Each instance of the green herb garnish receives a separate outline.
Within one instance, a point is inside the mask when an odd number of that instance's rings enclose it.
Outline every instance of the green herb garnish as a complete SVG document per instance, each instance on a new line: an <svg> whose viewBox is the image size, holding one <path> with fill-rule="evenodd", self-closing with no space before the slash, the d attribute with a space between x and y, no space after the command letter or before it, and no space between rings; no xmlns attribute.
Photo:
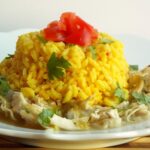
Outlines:
<svg viewBox="0 0 150 150"><path fill-rule="evenodd" d="M15 56L12 54L8 54L7 58L6 56L5 59L9 59Z"/></svg>
<svg viewBox="0 0 150 150"><path fill-rule="evenodd" d="M97 57L96 52L96 48L94 46L90 46L88 47L91 53L93 59L96 60Z"/></svg>
<svg viewBox="0 0 150 150"><path fill-rule="evenodd" d="M37 35L37 37L41 43L46 44L48 42L45 38L44 40L44 37Z"/></svg>
<svg viewBox="0 0 150 150"><path fill-rule="evenodd" d="M105 38L101 38L100 41L101 44L110 44L114 42L115 41Z"/></svg>
<svg viewBox="0 0 150 150"><path fill-rule="evenodd" d="M45 127L49 126L51 121L51 119L50 121L51 117L55 114L55 111L51 109L43 109L43 110L39 115L37 120L39 124Z"/></svg>
<svg viewBox="0 0 150 150"><path fill-rule="evenodd" d="M145 104L149 104L150 102L150 96L147 95L143 93L133 92L132 95L135 100L137 100L138 103Z"/></svg>
<svg viewBox="0 0 150 150"><path fill-rule="evenodd" d="M138 65L130 65L129 67L130 71L138 71L139 69Z"/></svg>
<svg viewBox="0 0 150 150"><path fill-rule="evenodd" d="M62 57L58 58L57 58L55 53L53 52L49 60L47 65L48 71L49 80L50 79L54 79L55 77L58 78L62 77L64 75L65 69L69 68L71 65L67 60Z"/></svg>
<svg viewBox="0 0 150 150"><path fill-rule="evenodd" d="M10 87L6 79L2 76L0 76L0 95L5 96L6 96L8 92L10 89Z"/></svg>
<svg viewBox="0 0 150 150"><path fill-rule="evenodd" d="M119 84L117 84L117 87L114 92L114 95L119 98L121 102L125 100L125 91L121 88Z"/></svg>

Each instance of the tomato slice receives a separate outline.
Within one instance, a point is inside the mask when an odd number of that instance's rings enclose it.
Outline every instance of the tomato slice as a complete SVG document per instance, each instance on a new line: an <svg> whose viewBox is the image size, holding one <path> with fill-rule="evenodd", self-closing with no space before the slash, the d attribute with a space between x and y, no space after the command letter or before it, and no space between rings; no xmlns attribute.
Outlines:
<svg viewBox="0 0 150 150"><path fill-rule="evenodd" d="M92 44L93 40L97 39L98 37L98 33L94 28L79 17L75 15L76 14L71 12L67 12L62 14L59 21L54 21L48 25L48 27L44 29L44 31L45 39L55 41L57 42L62 41L68 43L77 44L81 46L87 46Z"/></svg>
<svg viewBox="0 0 150 150"><path fill-rule="evenodd" d="M66 42L68 43L77 44L81 46L86 46L90 45L92 41L91 40L91 34L85 29L81 30L83 31L79 31L72 34L66 38Z"/></svg>
<svg viewBox="0 0 150 150"><path fill-rule="evenodd" d="M65 31L64 30L65 26L62 26L64 25L59 23L61 22L55 21L51 23L50 23L47 28L44 29L44 31L45 39L54 41L59 42L60 41L64 41L65 39Z"/></svg>
<svg viewBox="0 0 150 150"><path fill-rule="evenodd" d="M75 24L74 24L76 19L76 15L74 13L70 12L71 13L63 13L60 18L60 22L61 22L66 25L66 31L68 34L73 32L75 29Z"/></svg>

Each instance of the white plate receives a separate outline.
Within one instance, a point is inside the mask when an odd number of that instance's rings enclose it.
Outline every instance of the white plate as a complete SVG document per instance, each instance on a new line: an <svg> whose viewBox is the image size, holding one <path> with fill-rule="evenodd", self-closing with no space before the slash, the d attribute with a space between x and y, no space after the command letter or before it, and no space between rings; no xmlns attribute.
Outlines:
<svg viewBox="0 0 150 150"><path fill-rule="evenodd" d="M128 142L142 136L150 135L150 120L137 124L129 125L124 127L112 129L91 131L77 131L73 132L69 131L62 131L56 132L49 130L35 130L17 127L16 126L8 125L4 123L0 123L0 134L11 137L10 139L12 140L12 138L20 142L27 144L44 147L49 147L59 149L57 148L64 149L84 149L91 148L106 147L120 144ZM149 65L150 45L150 39L146 39L139 37L131 35L115 35L116 38L122 41L125 45L125 54L129 64L137 64L142 67ZM30 31L35 31L35 29L24 29L6 33L0 33L0 62L8 54L14 53L15 45L18 35Z"/></svg>

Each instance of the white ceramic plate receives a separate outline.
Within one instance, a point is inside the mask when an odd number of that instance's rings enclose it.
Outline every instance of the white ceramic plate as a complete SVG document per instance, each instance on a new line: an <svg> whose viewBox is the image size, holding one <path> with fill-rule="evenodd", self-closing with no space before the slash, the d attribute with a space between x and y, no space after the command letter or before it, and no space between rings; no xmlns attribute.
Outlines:
<svg viewBox="0 0 150 150"><path fill-rule="evenodd" d="M35 130L18 127L10 125L4 123L0 123L0 134L2 135L9 136L11 140L16 140L23 143L37 146L54 148L59 149L57 148L64 149L84 149L91 148L106 147L120 144L128 142L142 136L150 135L150 120L141 123L130 125L124 127L112 129L91 131L59 131L59 132L48 130ZM129 64L137 64L142 67L149 65L150 47L150 39L146 39L139 37L131 35L114 35L115 37L123 42L125 46L125 54ZM31 31L35 31L35 29L25 29L23 30L18 30L11 32L4 33L0 33L0 62L8 54L14 54L15 46L18 35Z"/></svg>

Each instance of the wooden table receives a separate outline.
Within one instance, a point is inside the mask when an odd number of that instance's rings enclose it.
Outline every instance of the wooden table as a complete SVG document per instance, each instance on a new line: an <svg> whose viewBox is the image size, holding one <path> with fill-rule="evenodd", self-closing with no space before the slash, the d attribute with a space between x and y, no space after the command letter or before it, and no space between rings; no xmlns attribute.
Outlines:
<svg viewBox="0 0 150 150"><path fill-rule="evenodd" d="M121 145L113 147L108 148L104 148L92 149L95 150L150 150L150 136L148 137L144 137L139 139L126 144ZM26 145L25 145L18 143L11 142L6 139L6 136L5 138L2 136L0 136L0 149L3 148L5 150L11 150L13 148L14 150L18 149L17 150L21 149L19 150L53 150L55 149L42 148L34 147Z"/></svg>

